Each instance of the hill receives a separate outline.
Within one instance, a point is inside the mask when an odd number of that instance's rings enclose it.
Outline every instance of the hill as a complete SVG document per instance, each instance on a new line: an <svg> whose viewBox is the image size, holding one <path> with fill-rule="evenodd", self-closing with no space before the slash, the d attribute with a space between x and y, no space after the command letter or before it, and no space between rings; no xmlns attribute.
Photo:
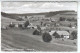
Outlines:
<svg viewBox="0 0 80 53"><path fill-rule="evenodd" d="M39 15L44 15L46 17L50 17L60 14L67 14L65 13L69 14L73 14L77 15L77 12L70 10L71 11L67 10L63 10L65 11L59 11L49 12L37 13L31 13L19 14L11 14L3 12L1 12L1 15L5 17L11 18L12 19L16 19L21 18L18 16L26 16Z"/></svg>

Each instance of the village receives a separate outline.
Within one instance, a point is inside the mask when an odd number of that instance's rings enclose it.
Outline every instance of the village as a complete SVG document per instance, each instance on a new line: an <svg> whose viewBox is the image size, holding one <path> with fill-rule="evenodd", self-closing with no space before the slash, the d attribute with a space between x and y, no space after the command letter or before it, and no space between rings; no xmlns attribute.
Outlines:
<svg viewBox="0 0 80 53"><path fill-rule="evenodd" d="M3 33L2 32L2 36L3 38L1 39L4 39L4 37L3 35L5 34L9 34L9 32L13 31L14 34L17 32L18 34L19 32L18 36L20 33L30 36L32 38L34 38L38 40L44 42L52 43L56 42L54 43L69 45L70 47L70 45L74 47L75 46L77 46L77 41L76 43L77 37L77 13L75 11L71 11L63 13L62 14L62 10L61 13L57 13L55 14L57 15L53 15L56 13L51 12L46 14L47 15L41 14L35 14L23 15L25 14L21 15L16 15L18 16L14 15L12 16L15 17L20 17L18 19L12 18L11 20L11 17L4 16L5 14L6 13L2 13L1 22L2 22L1 25L1 29ZM12 37L15 35L12 34L10 35L13 35ZM21 34L20 36L22 37ZM8 20L9 18L9 22ZM5 41L1 41L3 42ZM14 47L16 47L15 45Z"/></svg>

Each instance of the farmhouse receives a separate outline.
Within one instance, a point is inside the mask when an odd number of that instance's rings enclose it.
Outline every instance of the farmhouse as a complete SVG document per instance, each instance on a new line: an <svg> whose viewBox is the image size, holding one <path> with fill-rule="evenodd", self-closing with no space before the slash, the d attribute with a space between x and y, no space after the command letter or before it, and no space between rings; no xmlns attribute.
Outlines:
<svg viewBox="0 0 80 53"><path fill-rule="evenodd" d="M48 33L51 35L52 35L56 32L61 38L62 34L64 39L65 38L68 39L70 34L66 31L52 31ZM54 34L54 36L55 36L55 35Z"/></svg>
<svg viewBox="0 0 80 53"><path fill-rule="evenodd" d="M66 31L57 31L57 32L60 36L60 38L62 34L64 37L64 38L68 39L69 37L69 33Z"/></svg>

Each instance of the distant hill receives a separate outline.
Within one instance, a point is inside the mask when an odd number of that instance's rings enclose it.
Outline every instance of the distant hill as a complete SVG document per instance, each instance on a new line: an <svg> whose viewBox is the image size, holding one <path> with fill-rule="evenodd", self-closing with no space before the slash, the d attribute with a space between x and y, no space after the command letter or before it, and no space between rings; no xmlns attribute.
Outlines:
<svg viewBox="0 0 80 53"><path fill-rule="evenodd" d="M76 12L72 10L65 10L61 11L58 11L50 12L38 13L31 13L19 14L13 14L2 12L1 13L2 16L7 17L13 19L18 19L20 15L21 16L25 16L38 15L45 15L45 17L50 17L54 16L58 14L67 14L65 13L70 14L76 14L77 16L77 12Z"/></svg>
<svg viewBox="0 0 80 53"><path fill-rule="evenodd" d="M60 11L50 12L45 16L47 17L56 16L54 15L61 14L77 14L77 12L73 11L66 10L64 11Z"/></svg>

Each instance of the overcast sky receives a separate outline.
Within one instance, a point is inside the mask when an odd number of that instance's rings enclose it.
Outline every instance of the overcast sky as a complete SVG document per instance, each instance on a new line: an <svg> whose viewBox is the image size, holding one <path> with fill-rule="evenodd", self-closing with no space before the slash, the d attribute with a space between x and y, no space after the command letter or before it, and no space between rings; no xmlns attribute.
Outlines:
<svg viewBox="0 0 80 53"><path fill-rule="evenodd" d="M2 2L1 4L2 8L1 6L1 11L8 13L33 13L46 12L53 11L66 10L73 10L77 11L77 2Z"/></svg>

